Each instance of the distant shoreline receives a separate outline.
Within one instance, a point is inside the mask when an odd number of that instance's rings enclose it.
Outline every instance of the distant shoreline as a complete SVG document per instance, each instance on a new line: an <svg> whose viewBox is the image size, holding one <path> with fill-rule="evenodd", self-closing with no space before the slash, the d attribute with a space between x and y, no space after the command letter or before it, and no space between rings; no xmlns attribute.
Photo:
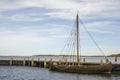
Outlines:
<svg viewBox="0 0 120 80"><path fill-rule="evenodd" d="M75 57L77 55L35 55L27 56L23 56L17 55L19 56L15 55L0 55L0 57L30 57L37 56L35 57L42 56L58 56L67 57L74 56ZM89 56L85 55L80 56L83 57L103 57L105 56L97 55L90 55L92 56L88 55ZM120 57L120 54L111 54L113 55L109 55L106 57Z"/></svg>
<svg viewBox="0 0 120 80"><path fill-rule="evenodd" d="M63 56L66 57L75 56L77 55L31 55L34 56ZM80 57L105 57L103 56L98 56L96 55L92 56L88 56L84 55Z"/></svg>

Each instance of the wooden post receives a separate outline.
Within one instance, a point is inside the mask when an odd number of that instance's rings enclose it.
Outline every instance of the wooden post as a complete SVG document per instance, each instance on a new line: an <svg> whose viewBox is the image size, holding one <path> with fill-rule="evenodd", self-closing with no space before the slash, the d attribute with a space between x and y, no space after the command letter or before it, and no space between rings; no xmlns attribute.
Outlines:
<svg viewBox="0 0 120 80"><path fill-rule="evenodd" d="M68 61L68 65L70 66L70 61Z"/></svg>
<svg viewBox="0 0 120 80"><path fill-rule="evenodd" d="M40 58L38 58L38 63L40 60Z"/></svg>
<svg viewBox="0 0 120 80"><path fill-rule="evenodd" d="M66 57L65 62L67 62L67 58Z"/></svg>
<svg viewBox="0 0 120 80"><path fill-rule="evenodd" d="M49 65L52 64L52 59L51 57Z"/></svg>
<svg viewBox="0 0 120 80"><path fill-rule="evenodd" d="M67 62L67 57L65 60L65 65L69 64Z"/></svg>
<svg viewBox="0 0 120 80"><path fill-rule="evenodd" d="M84 57L83 60L84 63L86 61Z"/></svg>
<svg viewBox="0 0 120 80"><path fill-rule="evenodd" d="M106 59L106 63L109 63L109 61L110 60Z"/></svg>
<svg viewBox="0 0 120 80"><path fill-rule="evenodd" d="M117 62L117 56L115 56L115 62Z"/></svg>
<svg viewBox="0 0 120 80"><path fill-rule="evenodd" d="M12 56L10 59L10 66L12 66L13 60Z"/></svg>
<svg viewBox="0 0 120 80"><path fill-rule="evenodd" d="M61 59L59 59L59 64L61 64Z"/></svg>
<svg viewBox="0 0 120 80"><path fill-rule="evenodd" d="M23 61L23 66L25 66L25 57Z"/></svg>
<svg viewBox="0 0 120 80"><path fill-rule="evenodd" d="M44 64L44 68L48 67L47 66L46 59L45 57Z"/></svg>
<svg viewBox="0 0 120 80"><path fill-rule="evenodd" d="M78 66L80 66L81 58L78 63Z"/></svg>
<svg viewBox="0 0 120 80"><path fill-rule="evenodd" d="M74 62L72 62L73 67L74 66Z"/></svg>
<svg viewBox="0 0 120 80"><path fill-rule="evenodd" d="M29 57L27 57L27 66L31 66L28 64L30 64L29 61Z"/></svg>
<svg viewBox="0 0 120 80"><path fill-rule="evenodd" d="M38 57L38 67L40 67L40 59Z"/></svg>
<svg viewBox="0 0 120 80"><path fill-rule="evenodd" d="M52 58L51 57L50 62L52 62Z"/></svg>
<svg viewBox="0 0 120 80"><path fill-rule="evenodd" d="M103 62L103 60L100 60L100 64L104 63Z"/></svg>
<svg viewBox="0 0 120 80"><path fill-rule="evenodd" d="M31 62L31 66L34 67L34 59L32 58Z"/></svg>

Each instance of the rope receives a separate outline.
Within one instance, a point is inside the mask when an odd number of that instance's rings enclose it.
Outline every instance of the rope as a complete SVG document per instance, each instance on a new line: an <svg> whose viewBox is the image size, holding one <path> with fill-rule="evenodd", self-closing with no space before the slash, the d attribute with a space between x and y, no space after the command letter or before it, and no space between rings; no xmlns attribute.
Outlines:
<svg viewBox="0 0 120 80"><path fill-rule="evenodd" d="M104 55L105 59L109 59L107 57L99 46L90 33L87 28L84 24L80 18L79 17L80 21L80 22L83 26L92 40L95 44L101 53Z"/></svg>
<svg viewBox="0 0 120 80"><path fill-rule="evenodd" d="M74 26L73 26L71 31L70 34L70 35L66 41L65 45L64 46L60 52L60 56L61 54L65 54L68 53L70 55L69 53L71 53L71 55L75 53L74 51L76 50L74 50L75 44L75 39L74 41L75 37L74 39L75 35L75 23L74 21ZM73 56L69 56L71 60L71 58Z"/></svg>

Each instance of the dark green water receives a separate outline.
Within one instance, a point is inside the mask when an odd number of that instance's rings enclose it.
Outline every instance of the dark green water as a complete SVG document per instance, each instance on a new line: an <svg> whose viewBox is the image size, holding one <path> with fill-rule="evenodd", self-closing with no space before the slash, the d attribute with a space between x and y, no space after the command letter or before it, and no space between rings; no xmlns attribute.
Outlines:
<svg viewBox="0 0 120 80"><path fill-rule="evenodd" d="M17 66L0 66L0 80L120 80L120 73L116 73L109 75L107 75L103 74L105 75L101 75L99 74L100 75L94 74L80 74L66 73L54 72L50 71L47 69L35 67L31 67Z"/></svg>

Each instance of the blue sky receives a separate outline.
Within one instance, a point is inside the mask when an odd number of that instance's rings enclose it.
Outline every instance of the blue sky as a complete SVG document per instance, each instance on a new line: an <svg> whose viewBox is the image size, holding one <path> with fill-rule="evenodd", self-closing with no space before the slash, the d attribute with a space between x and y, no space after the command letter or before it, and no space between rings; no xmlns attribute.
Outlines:
<svg viewBox="0 0 120 80"><path fill-rule="evenodd" d="M120 53L120 23L120 0L0 0L0 55L29 55L50 54L59 54L62 48L63 48L67 38L74 24L75 18L77 11L79 11L79 16L82 20L91 34L99 45L106 55ZM101 55L101 54L90 39L83 28L82 28L80 24L81 38L82 51L82 55Z"/></svg>

